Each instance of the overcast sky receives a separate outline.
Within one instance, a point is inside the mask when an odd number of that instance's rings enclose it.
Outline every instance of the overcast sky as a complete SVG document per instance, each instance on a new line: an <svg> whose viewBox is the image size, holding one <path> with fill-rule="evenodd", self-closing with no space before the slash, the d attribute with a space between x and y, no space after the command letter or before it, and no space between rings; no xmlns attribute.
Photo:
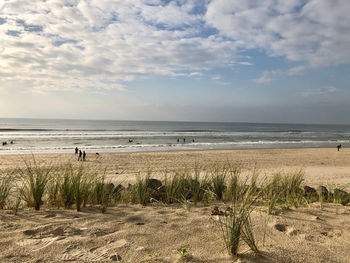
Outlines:
<svg viewBox="0 0 350 263"><path fill-rule="evenodd" d="M344 0L180 0L176 1L154 0L0 0L0 117L65 118L143 120L232 121L261 122L337 123L350 123L350 0Z"/></svg>

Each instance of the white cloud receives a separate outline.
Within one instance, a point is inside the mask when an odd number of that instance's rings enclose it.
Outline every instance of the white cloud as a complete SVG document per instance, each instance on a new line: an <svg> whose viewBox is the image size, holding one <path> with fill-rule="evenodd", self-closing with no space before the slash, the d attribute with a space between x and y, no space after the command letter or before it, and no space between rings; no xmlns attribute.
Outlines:
<svg viewBox="0 0 350 263"><path fill-rule="evenodd" d="M222 78L221 75L214 75L212 78L212 80L220 80Z"/></svg>
<svg viewBox="0 0 350 263"><path fill-rule="evenodd" d="M289 68L291 69L287 70L287 75L293 76L298 75L302 75L306 69L306 67L304 66L296 66L298 67Z"/></svg>
<svg viewBox="0 0 350 263"><path fill-rule="evenodd" d="M350 44L350 18L349 14L350 6L350 1L346 0L328 1L330 0L267 0L263 1L247 0L214 0L209 3L206 15L206 20L207 24L219 30L220 34L233 40L235 44L244 49L264 49L269 55L276 56L285 56L288 60L302 62L306 62L313 67L319 67L332 65L347 64L350 62L350 49L348 48Z"/></svg>
<svg viewBox="0 0 350 263"><path fill-rule="evenodd" d="M253 79L254 82L258 84L263 84L272 82L274 80L274 76L280 75L284 74L284 72L280 70L270 70L268 71L264 71L261 75L261 77L257 79Z"/></svg>
<svg viewBox="0 0 350 263"><path fill-rule="evenodd" d="M231 63L236 49L231 41L223 39L219 36L201 37L200 33L203 29L203 15L193 13L193 9L197 7L197 1L172 1L167 4L161 1L133 0L135 1L85 0L63 1L58 0L38 1L28 1L14 0L5 2L0 8L0 38L0 85L7 88L21 87L25 89L46 91L47 92L67 89L88 90L92 87L107 89L109 85L119 90L125 89L124 83L139 78L156 75L173 76L185 75L192 71L199 77L199 71ZM122 89L117 85L123 85Z"/></svg>
<svg viewBox="0 0 350 263"><path fill-rule="evenodd" d="M199 72L191 72L191 73L187 75L190 77L199 77L203 76L203 73Z"/></svg>
<svg viewBox="0 0 350 263"><path fill-rule="evenodd" d="M250 66L254 65L250 62L242 61L244 62L239 62L236 64L238 64L246 66Z"/></svg>
<svg viewBox="0 0 350 263"><path fill-rule="evenodd" d="M261 84L269 83L273 81L273 79L265 76L261 76L260 78L252 80L256 83Z"/></svg>
<svg viewBox="0 0 350 263"><path fill-rule="evenodd" d="M316 96L320 96L329 94L334 93L338 90L337 89L336 87L327 87L329 88L317 89L310 89L301 93L301 94L303 97Z"/></svg>
<svg viewBox="0 0 350 263"><path fill-rule="evenodd" d="M289 70L286 74L291 75L301 74L307 66L325 66L350 63L350 36L349 31L350 17L347 13L350 9L350 1L344 0L331 1L325 0L268 0L264 1L240 0L185 1L137 0L130 1L120 0L58 0L36 1L12 0L0 2L0 87L5 88L15 88L46 91L55 91L68 89L87 90L91 88L125 90L128 82L135 79L157 75L168 76L184 76L210 69L235 64L249 66L253 64L247 61L235 62L239 52L251 49L265 50L270 56L283 56L292 61L303 62L306 66L298 66ZM272 81L272 76L264 75L254 82L265 83ZM217 29L219 33L207 34L210 27Z"/></svg>

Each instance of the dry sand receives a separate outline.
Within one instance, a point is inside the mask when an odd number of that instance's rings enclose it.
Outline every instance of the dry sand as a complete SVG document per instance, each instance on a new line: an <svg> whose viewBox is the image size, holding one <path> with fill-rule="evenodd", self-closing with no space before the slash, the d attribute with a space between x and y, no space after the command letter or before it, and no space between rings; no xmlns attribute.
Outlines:
<svg viewBox="0 0 350 263"><path fill-rule="evenodd" d="M16 216L9 211L0 211L0 262L108 262L121 258L122 262L180 262L184 261L176 249L188 243L190 256L186 262L232 262L225 249L215 216L210 216L213 205L225 207L222 203L206 205L191 206L191 210L187 211L180 206L167 206L159 204L145 207L137 205L120 205L108 209L106 214L102 214L95 208L87 208L80 212L45 208L38 212L28 209L20 210ZM94 154L87 154L88 160L82 164L93 169L106 167L106 173L111 181L120 182L132 182L137 174L150 168L160 177L162 171L194 166L194 164L207 165L211 163L229 161L236 163L247 169L259 168L262 173L269 175L276 171L295 171L301 168L305 171L306 184L316 186L323 184L344 186L350 183L350 150L344 149L338 152L334 149L266 149L260 150L205 151L129 153L118 153L102 154L98 157ZM318 203L314 203L307 207L293 209L277 215L268 215L259 208L252 214L261 256L255 257L248 252L238 261L243 262L350 262L350 207L327 203L322 211ZM37 162L57 165L69 162L77 163L74 154L35 155ZM24 165L22 160L32 157L16 155L2 155L0 159L0 169L5 170Z"/></svg>
<svg viewBox="0 0 350 263"><path fill-rule="evenodd" d="M338 152L336 149L324 148L309 148L305 149L265 149L231 150L184 151L156 152L120 153L102 153L98 156L94 153L87 153L87 161L83 162L77 162L77 156L73 154L49 154L35 155L35 160L39 163L44 163L52 165L62 165L69 162L76 165L81 164L90 169L96 169L102 172L106 169L106 173L110 181L118 183L124 183L133 182L138 174L144 174L148 170L152 170L153 176L162 178L165 171L170 171L185 167L190 168L197 165L208 167L214 163L223 163L228 162L239 165L246 171L256 168L259 169L261 174L269 176L275 172L291 172L303 169L305 176L305 183L312 186L327 185L341 185L347 187L350 182L350 149L342 149ZM24 165L24 160L30 161L34 158L30 155L0 155L0 170L11 169Z"/></svg>

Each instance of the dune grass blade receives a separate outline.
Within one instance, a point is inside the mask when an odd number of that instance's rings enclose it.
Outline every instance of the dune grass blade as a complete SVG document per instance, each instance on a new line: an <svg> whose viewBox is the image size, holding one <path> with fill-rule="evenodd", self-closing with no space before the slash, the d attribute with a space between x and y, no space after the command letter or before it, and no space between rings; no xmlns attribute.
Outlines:
<svg viewBox="0 0 350 263"><path fill-rule="evenodd" d="M165 202L169 204L177 202L182 199L187 199L188 193L188 183L186 174L180 171L181 172L176 173L172 176L170 176L170 179L166 174L164 179L165 195Z"/></svg>
<svg viewBox="0 0 350 263"><path fill-rule="evenodd" d="M7 175L0 178L0 209L4 209L8 200L9 195L13 185L12 184L12 179L10 175Z"/></svg>
<svg viewBox="0 0 350 263"><path fill-rule="evenodd" d="M74 190L73 181L72 179L74 175L74 171L72 166L71 165L67 165L64 172L63 179L62 177L61 182L59 185L59 190L61 198L62 201L65 208L70 208L74 203Z"/></svg>
<svg viewBox="0 0 350 263"><path fill-rule="evenodd" d="M134 201L144 206L146 206L148 201L150 200L151 194L150 190L148 187L148 181L150 177L148 173L145 177L138 176L135 183L133 191L133 197Z"/></svg>
<svg viewBox="0 0 350 263"><path fill-rule="evenodd" d="M211 173L211 186L212 190L216 196L218 200L222 200L223 198L224 193L226 189L226 183L227 171L226 167L221 168L216 166L212 172Z"/></svg>
<svg viewBox="0 0 350 263"><path fill-rule="evenodd" d="M58 169L54 169L53 172L50 182L48 184L47 188L48 200L47 200L49 205L60 207L61 200L60 197L60 174Z"/></svg>
<svg viewBox="0 0 350 263"><path fill-rule="evenodd" d="M19 173L23 180L22 196L24 197L26 201L29 206L34 206L35 210L40 210L40 207L43 201L42 200L44 194L46 190L47 185L50 179L51 167L42 167L38 166L34 159L33 164L25 161L25 168L19 169Z"/></svg>
<svg viewBox="0 0 350 263"><path fill-rule="evenodd" d="M268 207L269 215L278 204L286 208L293 205L295 207L297 207L305 202L304 194L301 186L304 180L304 175L302 171L297 172L293 173L282 176L282 174L278 173L273 175L267 182L263 187L263 196L267 201L266 203Z"/></svg>
<svg viewBox="0 0 350 263"><path fill-rule="evenodd" d="M81 167L79 167L77 171L73 174L72 180L72 184L73 188L76 210L79 212L81 208L81 206L83 199L83 187L84 183L83 172L83 168Z"/></svg>
<svg viewBox="0 0 350 263"><path fill-rule="evenodd" d="M254 236L253 229L250 215L253 210L253 206L256 202L260 195L255 186L252 182L256 182L256 178L252 177L251 185L247 187L247 180L242 182L238 180L238 174L232 176L231 183L234 190L232 193L231 208L225 211L224 215L219 217L218 223L225 243L225 245L231 255L237 256L241 241L245 242L253 252L258 253L258 250Z"/></svg>
<svg viewBox="0 0 350 263"><path fill-rule="evenodd" d="M110 203L110 192L105 183L105 171L104 174L100 176L99 175L95 175L95 179L91 180L90 182L91 186L87 186L94 190L93 191L92 196L93 194L94 203L100 204L101 212L104 213L107 211L107 207Z"/></svg>

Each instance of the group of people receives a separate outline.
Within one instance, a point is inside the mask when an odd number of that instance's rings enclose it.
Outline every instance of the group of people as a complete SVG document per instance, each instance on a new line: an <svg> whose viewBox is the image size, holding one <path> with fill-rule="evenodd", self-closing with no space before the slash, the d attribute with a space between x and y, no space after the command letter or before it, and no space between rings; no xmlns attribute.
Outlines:
<svg viewBox="0 0 350 263"><path fill-rule="evenodd" d="M183 143L186 143L186 138L183 138ZM177 143L181 142L180 141L179 137L177 140ZM193 140L192 138L192 142L195 142L194 138Z"/></svg>
<svg viewBox="0 0 350 263"><path fill-rule="evenodd" d="M7 145L7 141L3 141L2 144L3 146ZM10 141L10 144L13 144L13 141Z"/></svg>
<svg viewBox="0 0 350 263"><path fill-rule="evenodd" d="M81 151L77 146L75 149L75 154L78 154L78 161L85 161L86 159L86 153L85 151Z"/></svg>

